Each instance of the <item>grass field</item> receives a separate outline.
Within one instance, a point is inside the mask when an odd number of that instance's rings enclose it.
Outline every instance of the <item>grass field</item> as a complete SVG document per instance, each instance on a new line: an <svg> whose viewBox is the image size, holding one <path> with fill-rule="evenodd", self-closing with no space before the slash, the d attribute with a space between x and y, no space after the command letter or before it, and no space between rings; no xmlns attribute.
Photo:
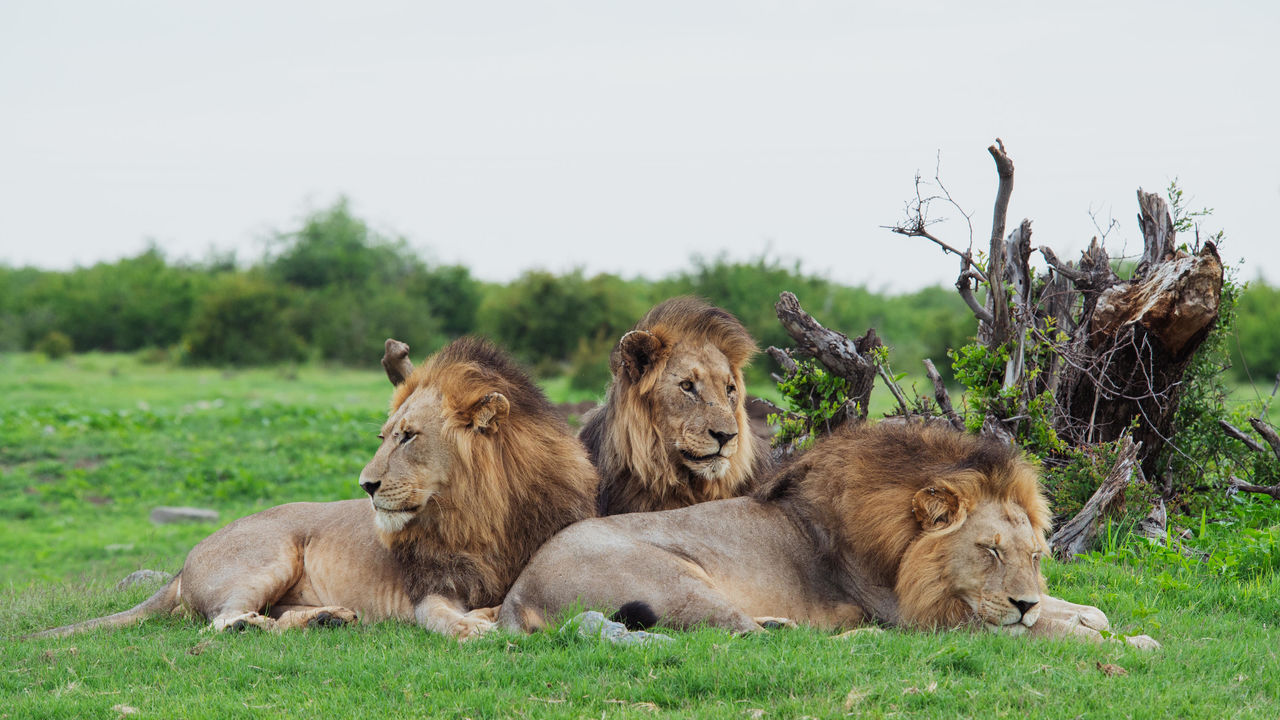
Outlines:
<svg viewBox="0 0 1280 720"><path fill-rule="evenodd" d="M1045 571L1055 595L1104 607L1119 630L1152 634L1165 648L1148 654L1119 644L1091 645L956 633L863 632L845 639L799 629L738 638L713 630L674 634L676 642L653 648L621 648L550 633L525 637L497 634L463 645L399 624L284 634L209 634L191 619L168 618L113 632L91 633L64 640L18 641L23 633L130 607L150 589L113 590L116 580L138 567L177 571L188 548L221 524L271 505L297 500L332 500L359 496L356 475L374 449L390 388L376 366L365 372L312 367L227 373L143 364L135 357L91 355L51 363L30 355L0 355L0 476L0 718L343 717L717 717L724 718L865 717L1280 717L1279 633L1280 597L1274 502L1242 499L1233 534L1253 533L1252 555L1226 545L1224 527L1199 528L1210 563L1120 538L1109 541L1103 553L1069 565L1048 562ZM147 516L156 505L195 505L219 510L219 524L153 526Z"/></svg>

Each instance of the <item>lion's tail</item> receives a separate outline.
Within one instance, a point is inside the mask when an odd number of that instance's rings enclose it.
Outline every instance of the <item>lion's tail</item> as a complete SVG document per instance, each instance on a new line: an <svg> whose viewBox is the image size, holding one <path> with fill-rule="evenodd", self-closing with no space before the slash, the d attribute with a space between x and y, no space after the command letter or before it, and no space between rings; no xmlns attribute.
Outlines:
<svg viewBox="0 0 1280 720"><path fill-rule="evenodd" d="M24 636L23 639L64 637L91 629L106 627L118 627L136 623L150 616L172 612L180 603L181 572L151 596L131 609L113 614L39 632Z"/></svg>

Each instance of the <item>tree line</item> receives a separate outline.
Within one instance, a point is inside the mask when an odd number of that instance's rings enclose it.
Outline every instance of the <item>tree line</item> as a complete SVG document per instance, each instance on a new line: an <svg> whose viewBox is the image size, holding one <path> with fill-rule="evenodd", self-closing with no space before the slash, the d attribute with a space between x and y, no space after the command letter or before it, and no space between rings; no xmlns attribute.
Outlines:
<svg viewBox="0 0 1280 720"><path fill-rule="evenodd" d="M971 314L952 288L932 287L897 295L837 283L801 267L765 257L743 262L723 258L693 258L688 269L659 279L629 279L610 274L530 270L505 285L480 281L465 267L424 261L404 240L379 234L341 201L308 215L298 228L276 234L264 256L248 266L217 256L198 262L170 262L156 246L119 261L62 271L0 266L0 351L150 351L178 362L234 366L319 361L365 366L376 363L386 337L403 338L420 358L461 334L478 333L493 338L542 375L569 374L575 387L601 388L609 376L605 360L614 342L653 304L676 294L698 294L736 314L764 347L789 342L772 309L781 290L793 291L825 324L854 334L873 326L891 350L895 368L919 374L922 358L933 358L945 375L949 370L948 350L966 344L974 332ZM1280 371L1280 289L1255 281L1240 296L1232 373L1239 379L1266 383ZM771 361L763 357L752 370L757 381L766 379Z"/></svg>

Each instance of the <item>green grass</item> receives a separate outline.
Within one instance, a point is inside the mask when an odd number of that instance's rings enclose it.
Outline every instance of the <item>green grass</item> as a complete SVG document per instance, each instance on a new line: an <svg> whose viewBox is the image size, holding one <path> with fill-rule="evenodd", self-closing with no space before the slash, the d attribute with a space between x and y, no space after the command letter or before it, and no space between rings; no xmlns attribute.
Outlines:
<svg viewBox="0 0 1280 720"><path fill-rule="evenodd" d="M1248 560L1196 562L1118 536L1094 557L1069 565L1049 563L1045 571L1055 595L1105 608L1119 630L1152 634L1165 646L1148 654L1115 643L1100 646L961 633L864 632L848 639L800 629L736 638L715 630L673 634L676 642L654 648L622 648L546 633L525 637L500 634L462 645L401 624L276 634L207 634L198 621L177 617L153 620L141 626L59 640L17 641L25 633L129 607L147 594L147 589L113 590L114 581L140 566L175 571L189 548L221 523L282 501L356 498L358 472L374 449L389 390L382 372L313 367L228 373L143 364L132 357L90 355L51 364L31 355L0 356L0 636L0 718L122 717L121 707L137 708L139 718L200 717L652 717L786 718L799 717L1279 717L1280 673L1274 672L1280 640L1280 576L1270 569L1266 523L1274 524L1274 505L1244 500L1233 526L1208 523L1193 539L1222 559L1241 552L1229 539L1252 525L1262 529ZM222 513L220 523L155 527L146 519L151 507L168 504L208 506ZM1098 667L1118 665L1127 674L1111 676Z"/></svg>

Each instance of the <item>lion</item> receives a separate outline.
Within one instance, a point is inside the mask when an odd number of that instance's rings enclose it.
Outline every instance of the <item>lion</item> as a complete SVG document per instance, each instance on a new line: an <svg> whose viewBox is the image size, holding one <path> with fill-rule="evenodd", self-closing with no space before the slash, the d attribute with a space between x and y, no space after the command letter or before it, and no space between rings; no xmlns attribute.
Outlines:
<svg viewBox="0 0 1280 720"><path fill-rule="evenodd" d="M389 416L379 432L380 446L358 479L369 500L283 504L240 519L208 536L190 551L178 576L131 610L43 632L39 636L62 636L93 628L125 625L183 607L209 621L214 630L257 628L276 630L397 619L416 623L432 631L464 639L490 630L501 599L535 550L558 530L593 513L598 480L584 449L538 388L506 355L485 341L465 337L450 344L409 375L393 392Z"/></svg>
<svg viewBox="0 0 1280 720"><path fill-rule="evenodd" d="M705 501L730 498L748 493L768 453L751 433L745 406L743 368L758 350L754 340L734 315L692 297L676 297L653 307L617 344L610 356L611 379L604 404L586 414L580 436L602 477L596 510L602 515L674 509Z"/></svg>
<svg viewBox="0 0 1280 720"><path fill-rule="evenodd" d="M1101 639L1107 617L1096 609L1046 596L1040 568L1049 516L1035 469L1010 445L937 427L884 423L839 431L824 440L750 496L711 502L671 511L585 520L559 533L538 552L512 588L499 612L500 626L526 632L545 626L547 617L575 604L619 610L616 619L643 628L659 622L682 629L706 623L741 633L794 622L829 630L847 629L870 623L920 629L982 627L1003 632Z"/></svg>

